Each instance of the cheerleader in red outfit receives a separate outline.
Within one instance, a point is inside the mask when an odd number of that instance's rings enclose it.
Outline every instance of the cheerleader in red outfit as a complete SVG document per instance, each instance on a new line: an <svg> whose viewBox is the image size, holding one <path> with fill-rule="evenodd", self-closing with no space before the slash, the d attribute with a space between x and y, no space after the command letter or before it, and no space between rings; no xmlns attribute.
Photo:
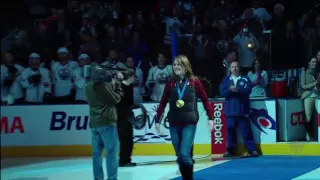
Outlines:
<svg viewBox="0 0 320 180"><path fill-rule="evenodd" d="M211 131L213 127L213 110L210 104L201 81L195 77L192 71L190 63L186 56L180 55L175 58L173 65L173 80L166 84L164 92L157 112L156 126L158 134L160 132L160 119L165 109L167 103L169 103L170 109L167 116L169 121L170 126L169 128L173 146L178 157L178 164L183 180L193 180L193 163L190 154L191 148L194 142L196 128L199 118L197 103L198 98L200 98L202 102L209 118L208 125Z"/></svg>

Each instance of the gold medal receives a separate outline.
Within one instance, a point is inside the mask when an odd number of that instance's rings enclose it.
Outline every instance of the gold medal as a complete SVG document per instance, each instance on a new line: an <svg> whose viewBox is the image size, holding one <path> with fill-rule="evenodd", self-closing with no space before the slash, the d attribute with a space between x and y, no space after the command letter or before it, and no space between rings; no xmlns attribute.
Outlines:
<svg viewBox="0 0 320 180"><path fill-rule="evenodd" d="M183 100L178 100L176 101L176 105L178 108L182 108L184 105L185 104Z"/></svg>

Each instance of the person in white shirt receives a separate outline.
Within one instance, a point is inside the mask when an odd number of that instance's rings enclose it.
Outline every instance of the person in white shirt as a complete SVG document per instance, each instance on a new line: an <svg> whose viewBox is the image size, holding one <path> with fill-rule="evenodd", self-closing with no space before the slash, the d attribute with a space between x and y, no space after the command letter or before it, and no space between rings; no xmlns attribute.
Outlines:
<svg viewBox="0 0 320 180"><path fill-rule="evenodd" d="M52 78L53 88L53 95L56 97L57 103L69 103L73 101L74 97L74 85L72 76L73 76L75 68L79 67L79 64L75 61L69 60L68 57L68 50L64 47L62 47L57 50L59 61L53 63L51 68L53 79Z"/></svg>
<svg viewBox="0 0 320 180"><path fill-rule="evenodd" d="M256 52L260 47L259 43L255 36L251 33L250 34L249 30L247 26L244 26L240 31L238 35L236 35L233 39L233 41L236 45L238 49L239 53L239 60L242 72L245 73L247 73L251 69L253 61L256 56Z"/></svg>
<svg viewBox="0 0 320 180"><path fill-rule="evenodd" d="M25 94L25 101L29 104L36 104L41 103L44 101L44 97L49 96L51 96L51 82L49 70L43 67L41 67L40 55L36 53L33 53L29 55L29 67L23 70L21 74L21 86L26 89Z"/></svg>
<svg viewBox="0 0 320 180"><path fill-rule="evenodd" d="M8 52L3 52L1 60L2 60L1 69L1 102L5 104L22 104L24 101L24 94L23 89L20 84L20 75L24 68L21 66L17 64L15 64L13 55L12 54Z"/></svg>
<svg viewBox="0 0 320 180"><path fill-rule="evenodd" d="M146 83L146 85L151 92L151 100L156 101L160 101L166 84L171 78L172 74L172 65L167 65L167 58L161 53L159 53L158 56L158 65L153 67L149 70L148 77Z"/></svg>
<svg viewBox="0 0 320 180"><path fill-rule="evenodd" d="M261 69L260 59L255 59L252 66L253 66L253 70L248 72L248 77L251 81L252 83L252 90L250 96L251 97L266 97L267 93L266 92L266 87L268 83L268 76L267 72Z"/></svg>
<svg viewBox="0 0 320 180"><path fill-rule="evenodd" d="M133 69L134 69L135 73L135 81L133 84L134 86L133 91L134 103L137 104L142 103L143 101L143 95L145 92L145 90L143 82L143 73L140 67L139 67L141 63L140 63L136 66L135 67L135 62L132 56L128 56L125 63L128 68Z"/></svg>
<svg viewBox="0 0 320 180"><path fill-rule="evenodd" d="M84 77L83 76L84 67L85 65L89 65L91 62L91 60L88 54L80 54L79 58L78 56L79 65L81 65L74 70L73 80L76 90L75 99L76 103L82 104L87 103L86 97L84 95L84 89L86 81Z"/></svg>

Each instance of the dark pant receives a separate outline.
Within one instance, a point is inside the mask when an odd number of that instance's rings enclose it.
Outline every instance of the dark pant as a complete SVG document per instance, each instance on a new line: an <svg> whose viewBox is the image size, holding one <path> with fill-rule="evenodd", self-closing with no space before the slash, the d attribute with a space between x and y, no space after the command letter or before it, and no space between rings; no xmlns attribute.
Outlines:
<svg viewBox="0 0 320 180"><path fill-rule="evenodd" d="M192 151L192 148L194 141L196 130L196 125L188 125L184 126L170 126L170 133L172 141L178 160L179 167L182 177L183 180L193 180L193 164L191 156Z"/></svg>
<svg viewBox="0 0 320 180"><path fill-rule="evenodd" d="M133 147L133 128L132 123L127 120L119 119L118 123L117 124L119 136L120 146L120 158L119 160L120 164L126 164L131 162L131 158Z"/></svg>
<svg viewBox="0 0 320 180"><path fill-rule="evenodd" d="M251 128L250 120L249 118L241 117L237 117L229 116L226 118L227 128L227 151L230 153L234 153L237 143L237 134L236 130L237 128L237 124L239 124L241 133L243 137L244 144L249 153L256 151L256 148L254 140L253 135Z"/></svg>

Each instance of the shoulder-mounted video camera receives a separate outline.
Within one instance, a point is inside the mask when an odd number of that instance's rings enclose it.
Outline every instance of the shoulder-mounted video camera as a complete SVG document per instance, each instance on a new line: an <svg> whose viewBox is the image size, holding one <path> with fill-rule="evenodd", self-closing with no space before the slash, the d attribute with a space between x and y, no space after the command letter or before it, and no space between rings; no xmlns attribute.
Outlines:
<svg viewBox="0 0 320 180"><path fill-rule="evenodd" d="M103 65L95 63L92 63L94 64L84 66L84 68L83 75L86 80L93 82L111 82L113 78L115 78L118 72L123 72L127 70L127 69L122 68L112 65Z"/></svg>

